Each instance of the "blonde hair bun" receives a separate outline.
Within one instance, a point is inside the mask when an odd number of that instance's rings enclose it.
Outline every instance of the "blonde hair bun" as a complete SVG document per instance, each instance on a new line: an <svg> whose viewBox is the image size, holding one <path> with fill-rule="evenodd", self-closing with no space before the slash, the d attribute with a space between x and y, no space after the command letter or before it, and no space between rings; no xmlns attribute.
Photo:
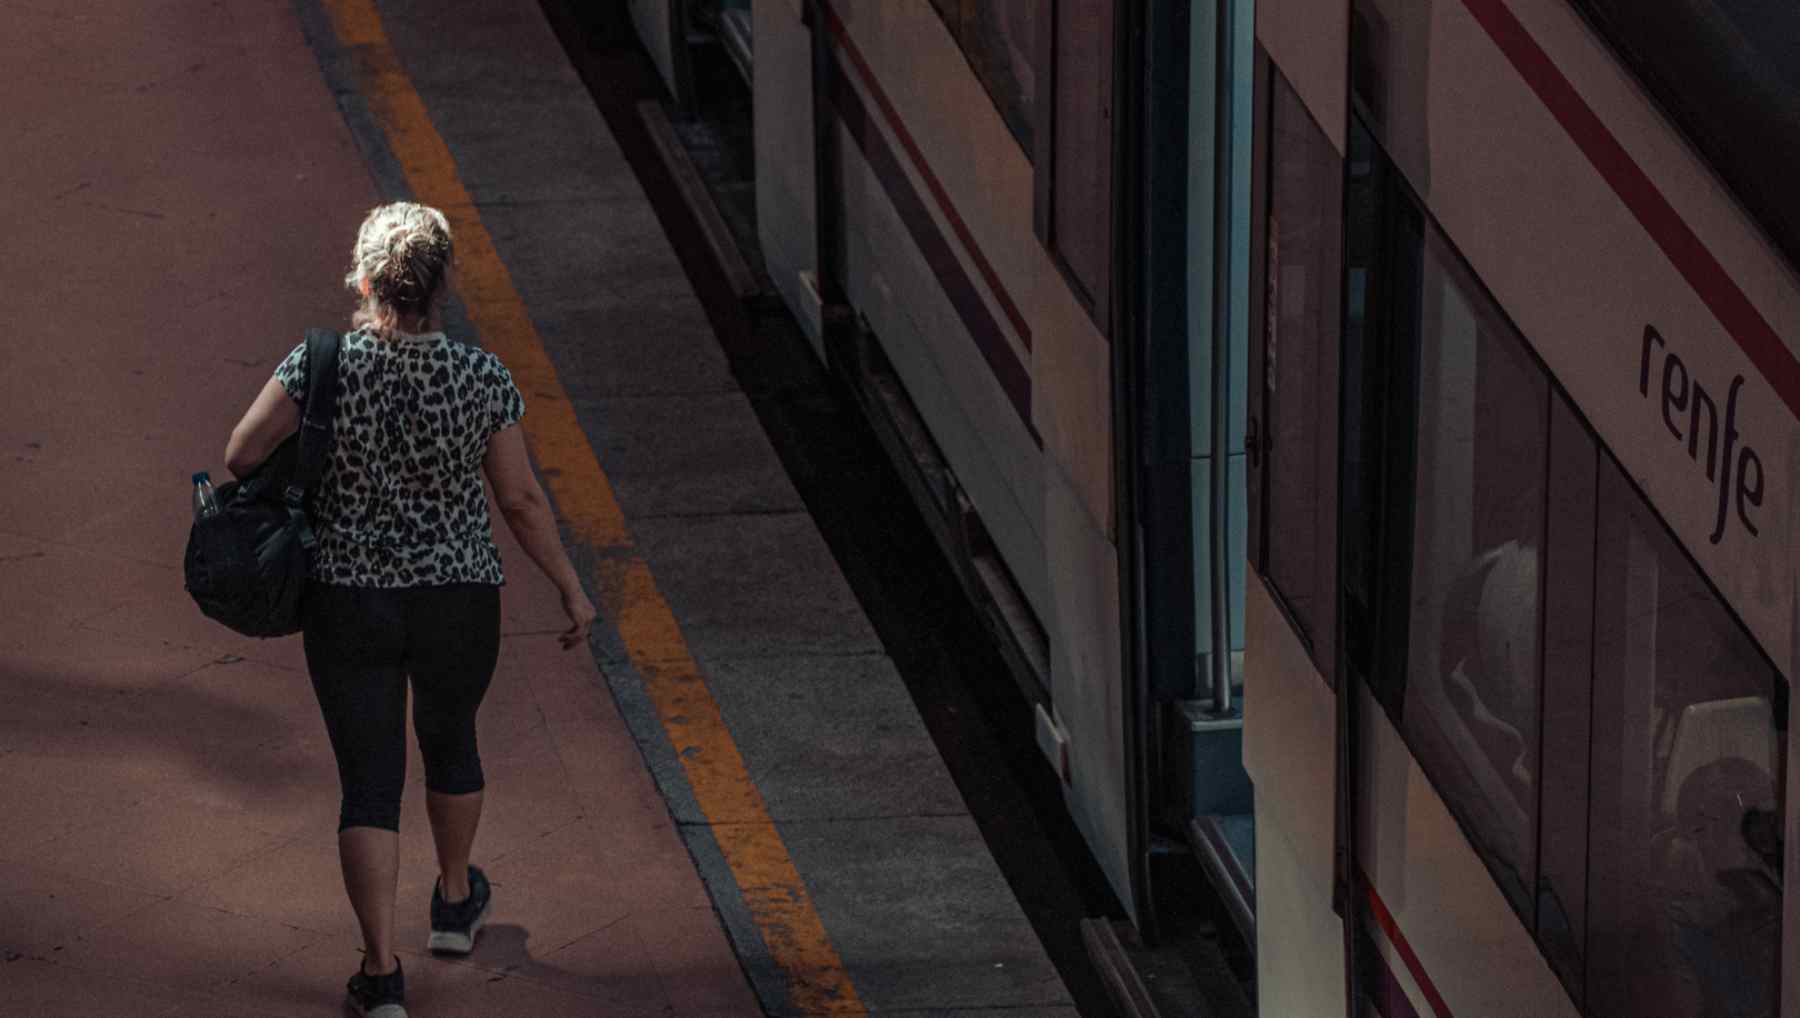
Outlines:
<svg viewBox="0 0 1800 1018"><path fill-rule="evenodd" d="M363 299L355 318L357 326L370 327L383 334L392 331L400 313L423 314L442 286L453 252L452 239L447 218L437 209L411 202L396 202L374 207L360 224L351 267L344 284Z"/></svg>

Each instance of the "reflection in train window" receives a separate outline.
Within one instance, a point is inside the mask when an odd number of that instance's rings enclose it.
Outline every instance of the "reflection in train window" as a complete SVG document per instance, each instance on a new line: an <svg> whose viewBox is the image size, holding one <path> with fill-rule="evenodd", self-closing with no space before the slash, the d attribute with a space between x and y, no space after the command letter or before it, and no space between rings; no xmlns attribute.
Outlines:
<svg viewBox="0 0 1800 1018"><path fill-rule="evenodd" d="M1782 890L1781 849L1785 764L1785 685L1608 458L1603 458L1599 488L1588 930L1587 1013L1596 1016L1762 1016L1775 1014L1778 998Z"/></svg>
<svg viewBox="0 0 1800 1018"><path fill-rule="evenodd" d="M1541 607L1539 573L1544 531L1549 385L1511 330L1436 231L1426 229L1417 302L1418 368L1417 442L1408 662L1402 725L1418 757L1462 818L1516 908L1529 917L1535 879Z"/></svg>

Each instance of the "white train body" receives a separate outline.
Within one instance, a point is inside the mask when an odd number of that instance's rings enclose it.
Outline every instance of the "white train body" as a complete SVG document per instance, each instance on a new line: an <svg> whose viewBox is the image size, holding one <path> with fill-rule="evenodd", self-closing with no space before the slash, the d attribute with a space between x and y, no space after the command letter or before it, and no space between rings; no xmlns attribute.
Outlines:
<svg viewBox="0 0 1800 1018"><path fill-rule="evenodd" d="M1354 163L1349 125L1379 116L1377 159L1388 160L1486 309L1437 307L1437 329L1482 334L1511 326L1548 384L1566 435L1585 428L1599 447L1597 466L1663 533L1625 539L1630 581L1610 593L1588 584L1598 614L1638 620L1603 656L1635 655L1627 687L1590 702L1588 788L1558 796L1587 802L1595 818L1608 795L1636 801L1636 825L1679 855L1686 780L1707 764L1744 762L1744 787L1761 784L1779 815L1792 767L1788 718L1773 718L1796 668L1796 559L1800 290L1793 267L1586 20L1563 0L1382 0L1355 4L1260 0L1257 40L1341 159ZM1609 907L1621 888L1589 887L1587 971L1559 976L1545 937L1513 902L1472 841L1482 822L1459 823L1452 801L1510 801L1493 774L1435 775L1377 697L1359 681L1354 782L1356 906L1369 951L1361 992L1390 979L1382 1014L1522 1016L1744 1014L1800 1015L1794 898L1770 858L1719 861L1743 846L1707 845L1684 898L1665 885L1637 885L1642 905ZM1259 997L1263 1015L1345 1014L1343 919L1333 910L1336 697L1265 581L1248 591L1246 764L1257 789ZM1732 653L1773 670L1772 693L1667 704L1644 690L1689 680L1663 658L1681 636L1653 631L1679 620L1661 590L1712 601L1707 617L1737 623ZM1434 441L1446 489L1466 491L1481 410L1467 356L1432 363L1418 365L1422 387L1437 386L1438 437L1420 419L1420 459ZM1718 933L1728 916L1699 914L1724 895L1719 875L1734 869L1764 882L1756 935ZM1737 968L1697 973L1706 938L1769 951L1758 972L1785 973L1778 994ZM1542 814L1551 763L1539 744L1539 809L1526 850L1543 858L1578 818ZM1431 600L1431 571L1452 572L1464 560L1439 535L1413 567L1414 602ZM1634 852L1610 856L1589 845L1588 884L1627 881ZM1444 722L1440 753L1480 760L1475 723ZM1541 673L1540 725L1571 692L1578 670ZM1419 484L1411 511L1420 519L1468 512ZM1600 511L1623 502L1589 493L1584 523L1600 535L1627 524ZM1403 716L1448 719L1459 712L1409 687ZM1352 17L1380 25L1365 68L1353 68ZM1550 531L1567 504L1554 463L1542 463ZM1624 930L1624 914L1673 913L1665 928ZM1593 818L1594 839L1610 844L1627 824ZM1350 98L1360 75L1384 110ZM1432 647L1414 647L1415 673L1431 673ZM1523 595L1543 608L1568 586L1564 585ZM1631 972L1614 971L1628 939L1637 952ZM1543 662L1536 632L1512 634ZM1491 574L1488 595L1519 597ZM1786 857L1793 865L1792 811L1786 811ZM1638 781L1622 791L1602 771ZM1611 639L1590 627L1587 647Z"/></svg>

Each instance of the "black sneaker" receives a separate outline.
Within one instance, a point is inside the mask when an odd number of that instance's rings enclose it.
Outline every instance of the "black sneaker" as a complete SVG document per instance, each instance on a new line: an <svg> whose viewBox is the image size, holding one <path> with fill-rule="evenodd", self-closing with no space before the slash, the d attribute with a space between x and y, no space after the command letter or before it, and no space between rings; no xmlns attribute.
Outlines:
<svg viewBox="0 0 1800 1018"><path fill-rule="evenodd" d="M370 976L361 966L348 982L347 1011L359 1018L407 1018L404 1002L405 995L404 974L396 957L396 969L391 973L379 976Z"/></svg>
<svg viewBox="0 0 1800 1018"><path fill-rule="evenodd" d="M472 951L476 936L487 918L491 904L491 890L485 874L477 867L472 865L468 867L469 896L463 900L452 904L444 902L441 892L441 881L435 884L430 906L431 931L427 948L434 952L465 955Z"/></svg>

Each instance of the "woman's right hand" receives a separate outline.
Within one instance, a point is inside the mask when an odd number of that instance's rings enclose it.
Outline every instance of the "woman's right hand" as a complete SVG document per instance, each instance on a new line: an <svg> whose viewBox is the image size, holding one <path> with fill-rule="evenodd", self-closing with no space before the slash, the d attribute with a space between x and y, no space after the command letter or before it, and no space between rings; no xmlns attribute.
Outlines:
<svg viewBox="0 0 1800 1018"><path fill-rule="evenodd" d="M563 608L572 624L571 628L559 635L559 641L565 651L586 643L591 626L597 617L597 611L591 601L579 587L563 590L561 597Z"/></svg>

